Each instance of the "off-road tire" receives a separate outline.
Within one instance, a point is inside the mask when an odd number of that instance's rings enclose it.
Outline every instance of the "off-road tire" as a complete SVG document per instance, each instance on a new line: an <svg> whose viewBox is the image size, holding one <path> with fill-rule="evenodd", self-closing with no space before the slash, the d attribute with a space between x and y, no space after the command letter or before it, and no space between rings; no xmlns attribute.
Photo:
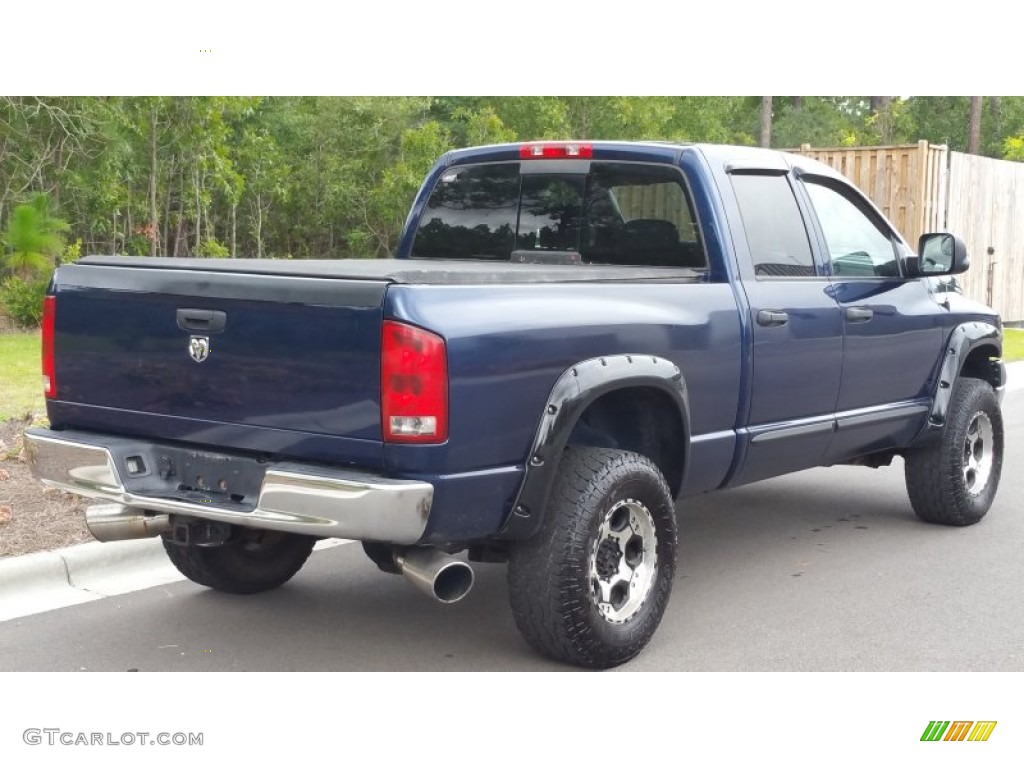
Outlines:
<svg viewBox="0 0 1024 768"><path fill-rule="evenodd" d="M243 529L222 546L178 545L165 537L163 543L169 558L176 568L190 580L218 591L236 594L252 594L266 591L279 587L295 575L308 559L316 539L309 536L252 529Z"/></svg>
<svg viewBox="0 0 1024 768"><path fill-rule="evenodd" d="M677 533L674 505L669 488L657 467L647 458L635 453L607 448L569 447L564 453L540 531L528 540L516 543L510 550L508 577L510 601L516 625L529 644L544 657L588 668L607 668L620 665L636 656L647 644L660 623L670 596L675 572ZM613 536L612 516L626 514L632 528L634 517L645 518L644 536L631 538L626 544L626 551L640 540L642 553L623 554L617 540L610 545L612 565L632 556L643 565L650 565L652 570L639 580L647 588L630 592L617 621L608 616L616 612L610 601L602 602L601 580L592 578L594 565L605 541ZM609 579L617 578L608 567Z"/></svg>
<svg viewBox="0 0 1024 768"><path fill-rule="evenodd" d="M992 504L999 482L1003 458L1003 422L997 397L990 384L979 379L962 377L956 382L945 424L939 440L926 446L909 451L905 457L905 480L912 507L919 518L928 522L954 526L968 526L982 519Z"/></svg>

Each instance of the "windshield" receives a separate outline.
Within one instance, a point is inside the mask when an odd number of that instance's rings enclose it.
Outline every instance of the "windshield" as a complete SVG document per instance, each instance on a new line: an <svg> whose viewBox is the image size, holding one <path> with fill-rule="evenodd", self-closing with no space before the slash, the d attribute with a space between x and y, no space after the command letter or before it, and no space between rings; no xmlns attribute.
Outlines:
<svg viewBox="0 0 1024 768"><path fill-rule="evenodd" d="M668 166L593 161L576 166L585 172L565 172L565 164L551 165L552 173L533 163L494 163L453 167L445 171L432 191L421 216L411 255L415 258L476 259L686 267L704 267L706 262L691 202L679 170ZM520 166L528 166L528 173L522 173Z"/></svg>

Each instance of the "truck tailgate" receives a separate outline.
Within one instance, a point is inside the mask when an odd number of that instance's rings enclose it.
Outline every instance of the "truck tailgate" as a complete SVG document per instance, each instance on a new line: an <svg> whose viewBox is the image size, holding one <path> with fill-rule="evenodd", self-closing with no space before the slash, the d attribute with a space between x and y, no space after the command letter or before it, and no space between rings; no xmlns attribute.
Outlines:
<svg viewBox="0 0 1024 768"><path fill-rule="evenodd" d="M288 444L301 450L301 435L319 435L380 442L380 347L383 299L388 281L208 271L198 261L193 269L83 265L61 266L55 280L56 304L55 347L57 396L51 404L51 418L57 425L99 427L118 433L194 440L213 425L233 425L210 436L211 445L272 452ZM292 433L290 438L259 439L258 433ZM155 425L175 426L161 435Z"/></svg>

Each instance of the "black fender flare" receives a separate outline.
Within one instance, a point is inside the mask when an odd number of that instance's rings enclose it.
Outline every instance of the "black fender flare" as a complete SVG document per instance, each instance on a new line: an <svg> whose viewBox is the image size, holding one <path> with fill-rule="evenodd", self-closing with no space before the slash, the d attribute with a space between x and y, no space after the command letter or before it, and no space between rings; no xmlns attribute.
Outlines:
<svg viewBox="0 0 1024 768"><path fill-rule="evenodd" d="M686 470L686 447L689 441L689 401L685 380L679 367L667 359L647 354L620 354L581 361L561 374L549 393L530 451L526 459L524 476L498 539L523 539L531 537L540 528L550 492L556 476L561 456L578 421L589 405L603 395L615 390L637 387L655 388L667 393L679 411L684 439L679 448L683 455L683 478Z"/></svg>
<svg viewBox="0 0 1024 768"><path fill-rule="evenodd" d="M1001 354L1002 346L1002 336L999 327L987 322L976 321L961 324L954 328L944 348L943 357L935 387L932 407L925 433L938 433L944 426L956 380L961 375L964 363L973 350L983 345L993 345ZM986 379L998 390L1005 384L1005 369L1001 360L993 360Z"/></svg>

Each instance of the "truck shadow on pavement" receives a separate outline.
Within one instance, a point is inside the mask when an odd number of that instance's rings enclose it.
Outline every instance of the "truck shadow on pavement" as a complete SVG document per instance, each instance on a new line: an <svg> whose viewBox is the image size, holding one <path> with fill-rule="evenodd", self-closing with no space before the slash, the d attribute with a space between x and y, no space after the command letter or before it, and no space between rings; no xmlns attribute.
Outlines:
<svg viewBox="0 0 1024 768"><path fill-rule="evenodd" d="M399 577L381 574L354 544L319 552L291 583L274 592L246 597L219 594L187 583L174 585L175 600L161 602L159 622L172 624L188 646L202 645L203 630L210 632L210 655L168 660L170 667L225 669L328 670L553 670L570 669L537 657L519 636L508 607L504 566L475 564L476 585L467 598L454 606L432 603ZM701 592L729 591L739 582L791 589L791 582L806 575L829 580L829 559L861 558L882 539L926 539L949 531L916 520L900 485L902 474L891 469L873 475L866 469L844 468L813 471L680 503L681 546L676 593L669 614L687 613L692 580L701 581ZM671 615L646 656L661 646L686 643L702 630L697 622L685 620L685 632L674 630ZM866 485L864 492L852 493L847 485Z"/></svg>

